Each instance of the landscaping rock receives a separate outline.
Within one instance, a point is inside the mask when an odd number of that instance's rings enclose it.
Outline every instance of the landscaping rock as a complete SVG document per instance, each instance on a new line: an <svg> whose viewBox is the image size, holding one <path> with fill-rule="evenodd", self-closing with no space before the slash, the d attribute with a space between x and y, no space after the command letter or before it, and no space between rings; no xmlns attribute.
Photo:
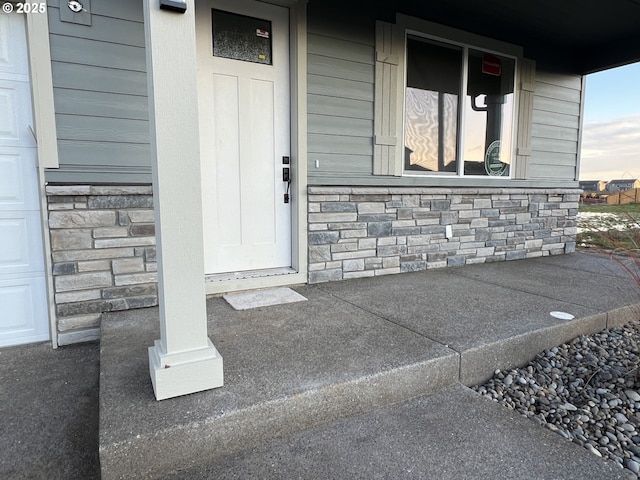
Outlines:
<svg viewBox="0 0 640 480"><path fill-rule="evenodd" d="M640 477L640 436L636 430L640 425L640 349L638 343L640 336L640 322L635 322L623 328L610 329L591 336L581 336L566 344L542 352L526 367L505 372L497 370L491 380L483 385L475 387L476 391L511 409L515 410L554 431L565 438L583 446L596 455L609 459Z"/></svg>

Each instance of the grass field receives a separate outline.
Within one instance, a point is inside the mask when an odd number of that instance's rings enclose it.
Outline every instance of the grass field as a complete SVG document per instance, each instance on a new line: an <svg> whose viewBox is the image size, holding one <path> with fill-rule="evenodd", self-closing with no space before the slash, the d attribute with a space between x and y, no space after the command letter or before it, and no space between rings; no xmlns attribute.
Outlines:
<svg viewBox="0 0 640 480"><path fill-rule="evenodd" d="M640 244L640 204L616 205L592 205L580 205L578 216L578 226L577 245L583 248L594 248L623 253L638 255Z"/></svg>
<svg viewBox="0 0 640 480"><path fill-rule="evenodd" d="M580 213L581 212L606 213L610 213L618 215L625 215L629 214L633 215L637 214L640 215L640 204L615 205L597 204L580 204L579 209Z"/></svg>

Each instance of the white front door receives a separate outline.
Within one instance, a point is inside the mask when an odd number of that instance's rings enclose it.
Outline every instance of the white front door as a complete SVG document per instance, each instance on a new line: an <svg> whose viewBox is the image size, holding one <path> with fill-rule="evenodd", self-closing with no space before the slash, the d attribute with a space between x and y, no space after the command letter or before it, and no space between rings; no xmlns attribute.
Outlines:
<svg viewBox="0 0 640 480"><path fill-rule="evenodd" d="M35 142L29 127L33 125L26 35L23 15L5 14L0 16L0 347L4 346L48 340L49 330L46 303L45 278L38 187L38 177Z"/></svg>
<svg viewBox="0 0 640 480"><path fill-rule="evenodd" d="M205 274L291 267L291 203L284 200L289 186L283 180L283 169L291 167L282 159L290 156L289 12L286 8L250 0L204 0L197 3L196 30L197 42L204 229Z"/></svg>

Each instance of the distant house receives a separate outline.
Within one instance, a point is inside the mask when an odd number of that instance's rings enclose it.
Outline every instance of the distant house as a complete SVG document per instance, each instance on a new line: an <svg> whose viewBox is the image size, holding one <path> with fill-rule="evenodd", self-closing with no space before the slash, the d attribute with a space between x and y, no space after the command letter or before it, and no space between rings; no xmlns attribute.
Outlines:
<svg viewBox="0 0 640 480"><path fill-rule="evenodd" d="M612 180L607 183L606 188L606 192L618 192L632 189L636 188L640 188L640 179L620 179L616 180Z"/></svg>
<svg viewBox="0 0 640 480"><path fill-rule="evenodd" d="M604 191L606 187L607 182L600 180L592 180L590 181L579 181L579 187L586 193L598 193Z"/></svg>

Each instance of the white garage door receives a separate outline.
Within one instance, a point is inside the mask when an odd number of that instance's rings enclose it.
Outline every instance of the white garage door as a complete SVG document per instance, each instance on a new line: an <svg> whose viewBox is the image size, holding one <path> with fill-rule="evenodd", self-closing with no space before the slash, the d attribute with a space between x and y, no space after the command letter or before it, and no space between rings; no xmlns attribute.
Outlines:
<svg viewBox="0 0 640 480"><path fill-rule="evenodd" d="M46 304L45 281L38 189L38 176L35 142L29 127L33 125L26 37L23 15L3 13L0 17L0 347L4 346L48 340L49 332Z"/></svg>

